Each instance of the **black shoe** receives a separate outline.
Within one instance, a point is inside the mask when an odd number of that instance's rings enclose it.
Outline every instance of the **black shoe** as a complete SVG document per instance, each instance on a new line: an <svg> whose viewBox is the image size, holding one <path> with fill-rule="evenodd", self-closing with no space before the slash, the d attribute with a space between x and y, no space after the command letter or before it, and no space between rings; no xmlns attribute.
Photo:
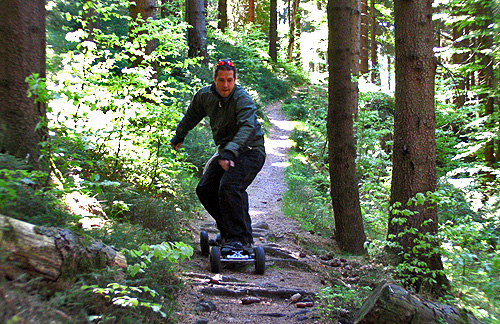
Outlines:
<svg viewBox="0 0 500 324"><path fill-rule="evenodd" d="M252 255L253 252L253 248L251 243L242 243L238 241L232 241L225 243L222 248L221 253L225 255L231 254L235 252L241 252L244 254Z"/></svg>

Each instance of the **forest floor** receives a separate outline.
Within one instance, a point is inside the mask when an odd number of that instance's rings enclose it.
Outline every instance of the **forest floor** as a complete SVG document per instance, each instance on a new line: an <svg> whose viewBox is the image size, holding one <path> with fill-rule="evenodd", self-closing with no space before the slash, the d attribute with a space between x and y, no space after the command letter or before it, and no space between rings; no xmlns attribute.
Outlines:
<svg viewBox="0 0 500 324"><path fill-rule="evenodd" d="M201 255L199 245L191 261L185 263L183 275L186 285L177 297L180 310L177 314L180 323L257 323L261 324L274 323L328 323L327 319L322 319L318 307L318 295L321 289L331 282L331 270L336 269L337 276L342 282L357 281L360 277L353 271L352 258L348 260L333 256L337 250L334 240L303 230L298 222L283 215L281 210L282 196L287 189L283 173L288 161L287 153L291 146L289 135L294 126L293 122L285 120L281 111L281 103L276 103L266 108L266 113L272 124L266 143L267 158L264 167L248 190L254 232L255 246L262 246L266 254L266 271L264 275L255 274L253 265L238 269L224 268L220 274L210 273L209 257ZM209 216L199 223L199 231L206 230L213 239L217 231L214 223ZM300 299L297 303L292 296L300 293Z"/></svg>

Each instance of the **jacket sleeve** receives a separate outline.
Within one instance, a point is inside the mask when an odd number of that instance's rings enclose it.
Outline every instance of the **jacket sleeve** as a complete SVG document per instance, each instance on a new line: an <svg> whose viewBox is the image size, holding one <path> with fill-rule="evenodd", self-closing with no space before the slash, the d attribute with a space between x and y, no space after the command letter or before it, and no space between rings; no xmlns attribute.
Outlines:
<svg viewBox="0 0 500 324"><path fill-rule="evenodd" d="M255 104L249 95L245 95L237 99L235 111L236 115L236 120L238 129L237 132L233 138L224 148L224 150L228 150L232 152L237 157L239 153L239 149L243 147L249 143L254 137L256 133L258 124L256 115L257 109Z"/></svg>
<svg viewBox="0 0 500 324"><path fill-rule="evenodd" d="M177 126L176 133L177 137L183 140L187 136L188 132L194 128L206 115L206 113L203 107L201 98L202 94L198 91L193 98L184 116Z"/></svg>

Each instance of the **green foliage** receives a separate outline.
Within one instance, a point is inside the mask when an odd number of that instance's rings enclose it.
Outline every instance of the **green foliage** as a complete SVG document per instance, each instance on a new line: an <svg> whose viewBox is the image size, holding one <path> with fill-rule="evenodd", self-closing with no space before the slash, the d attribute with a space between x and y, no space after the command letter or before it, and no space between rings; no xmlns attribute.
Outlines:
<svg viewBox="0 0 500 324"><path fill-rule="evenodd" d="M239 82L252 95L258 106L262 106L288 96L295 86L301 85L307 81L307 76L297 68L290 64L282 62L272 63L267 54L267 50L266 35L261 32L257 29L249 25L245 30L237 32L229 32L222 34L216 31L208 35L211 40L211 45L209 48L209 54L213 61L223 58L229 58L234 62L238 70L238 76Z"/></svg>
<svg viewBox="0 0 500 324"><path fill-rule="evenodd" d="M130 307L135 308L139 306L149 308L153 311L158 313L163 317L167 317L166 313L162 311L162 306L156 303L142 300L137 297L131 297L137 294L146 293L153 297L157 297L158 293L146 286L142 286L136 287L123 285L116 283L111 283L105 288L101 288L96 285L88 286L84 285L80 288L83 290L89 290L96 294L101 295L112 302L112 304L122 307ZM97 319L101 316L92 316L93 319Z"/></svg>
<svg viewBox="0 0 500 324"><path fill-rule="evenodd" d="M45 172L33 170L22 161L6 154L0 154L0 214L18 219L38 225L51 225L55 226L67 224L73 218L65 211L65 207L60 201L58 195L58 190L47 185L48 176Z"/></svg>
<svg viewBox="0 0 500 324"><path fill-rule="evenodd" d="M169 243L163 243L155 245L150 245L142 244L139 250L127 250L128 254L134 258L140 258L142 261L128 266L128 271L132 277L136 276L139 272L144 273L147 268L152 262L154 258L155 258L161 261L166 259L171 263L181 262L193 255L193 248L181 242Z"/></svg>
<svg viewBox="0 0 500 324"><path fill-rule="evenodd" d="M294 155L290 157L290 164L285 171L285 177L288 185L288 189L284 196L283 212L290 217L298 219L306 230L312 230L328 234L332 234L333 230L333 219L332 208L330 203L328 178L323 176L322 174L309 165L303 162L304 156L298 155Z"/></svg>
<svg viewBox="0 0 500 324"><path fill-rule="evenodd" d="M322 289L319 295L320 303L319 310L325 318L333 318L340 319L346 317L346 313L360 308L363 302L369 295L372 289L366 286L358 286L350 288L342 285L340 285L333 287L327 287Z"/></svg>
<svg viewBox="0 0 500 324"><path fill-rule="evenodd" d="M147 298L149 297L157 300L162 298L158 292L148 286L132 286L114 282L106 285L104 289L96 285L82 285L81 290L89 290L96 294L102 295L114 305L122 307L129 307L134 308L141 306L160 314L163 318L167 317L167 313L162 309L162 305ZM139 258L140 262L128 266L128 271L131 277L135 277L139 273L145 273L155 260L162 261L167 261L171 264L181 262L193 255L193 248L181 242L172 243L164 242L164 243L153 245L142 244L139 250L127 250L128 254L134 259Z"/></svg>

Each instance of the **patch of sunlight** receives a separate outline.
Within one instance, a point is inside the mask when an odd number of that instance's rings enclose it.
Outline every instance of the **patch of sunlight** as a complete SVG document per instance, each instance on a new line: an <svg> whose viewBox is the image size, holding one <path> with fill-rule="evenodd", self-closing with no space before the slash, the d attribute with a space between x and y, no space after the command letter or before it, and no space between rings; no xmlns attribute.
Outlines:
<svg viewBox="0 0 500 324"><path fill-rule="evenodd" d="M289 166L290 164L287 162L277 162L270 164L275 167L285 168Z"/></svg>

